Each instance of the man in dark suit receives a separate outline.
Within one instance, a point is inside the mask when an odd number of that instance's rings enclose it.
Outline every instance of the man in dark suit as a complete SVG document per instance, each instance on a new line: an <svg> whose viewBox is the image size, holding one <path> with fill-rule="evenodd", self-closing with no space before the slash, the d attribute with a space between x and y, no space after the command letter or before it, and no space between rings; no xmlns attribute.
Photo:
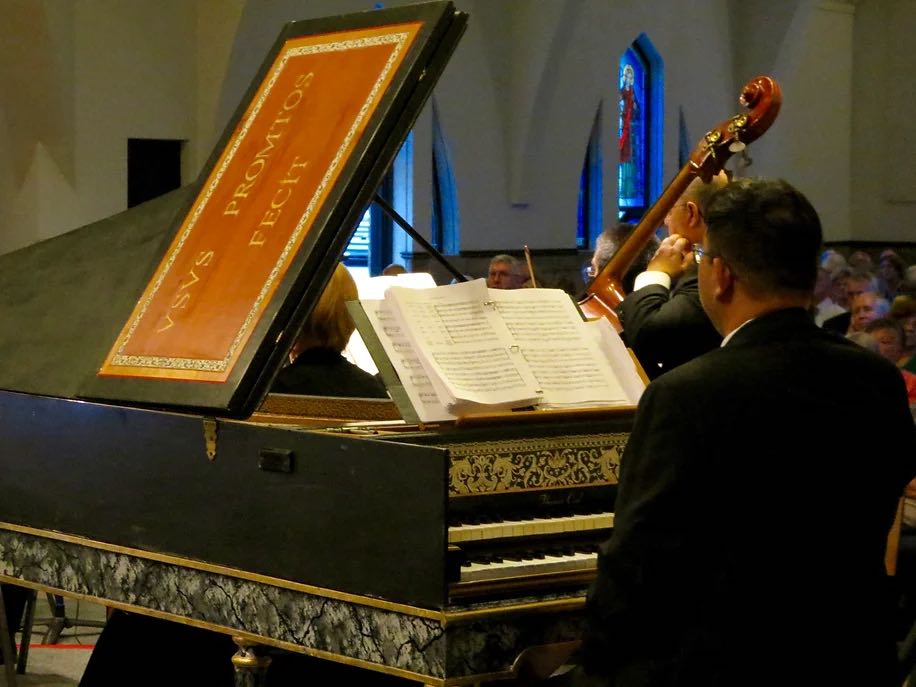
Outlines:
<svg viewBox="0 0 916 687"><path fill-rule="evenodd" d="M707 184L697 177L687 188L682 196L666 215L665 222L669 234L662 242L644 272L636 277L633 290L617 308L627 345L632 349L649 377L653 378L718 346L721 339L700 305L697 281L697 268L691 253L691 245L702 243L706 230L702 209L709 196L728 182L725 173L720 173Z"/></svg>
<svg viewBox="0 0 916 687"><path fill-rule="evenodd" d="M582 645L580 666L559 681L567 684L623 687L768 685L897 686L892 601L884 565L887 538L904 485L916 474L916 434L900 372L887 361L814 325L809 313L822 234L817 214L802 194L781 180L742 180L730 184L712 196L705 210L708 231L702 245L695 248L702 305L724 339L723 346L653 380L642 397L622 464L613 536L600 548L597 579L588 597L588 627ZM844 431L823 432L828 425Z"/></svg>

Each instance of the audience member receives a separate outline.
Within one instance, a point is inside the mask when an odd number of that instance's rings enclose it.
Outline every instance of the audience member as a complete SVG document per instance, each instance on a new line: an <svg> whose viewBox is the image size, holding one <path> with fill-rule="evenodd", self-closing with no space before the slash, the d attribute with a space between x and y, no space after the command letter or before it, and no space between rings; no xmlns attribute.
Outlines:
<svg viewBox="0 0 916 687"><path fill-rule="evenodd" d="M489 264L486 283L489 288L502 289L513 289L522 288L527 280L527 271L523 263L516 258L507 254L500 254L493 257Z"/></svg>
<svg viewBox="0 0 916 687"><path fill-rule="evenodd" d="M865 326L869 323L877 319L885 316L889 311L890 306L887 300L875 293L870 291L866 291L854 297L851 304L851 314L850 327L847 333L864 330Z"/></svg>
<svg viewBox="0 0 916 687"><path fill-rule="evenodd" d="M883 250L879 257L878 272L880 282L881 294L891 302L897 296L898 290L903 282L906 266L902 259L892 250Z"/></svg>
<svg viewBox="0 0 916 687"><path fill-rule="evenodd" d="M594 252L587 273L588 277L592 279L601 271L634 230L634 225L626 222L619 222L613 225L606 227L596 239ZM646 269L652 256L656 253L660 244L659 238L653 236L636 258L623 276L621 284L625 293L632 293L636 277Z"/></svg>
<svg viewBox="0 0 916 687"><path fill-rule="evenodd" d="M386 266L382 271L382 276L394 276L407 273L407 269L402 265L397 263L393 263Z"/></svg>
<svg viewBox="0 0 916 687"><path fill-rule="evenodd" d="M907 296L898 296L892 305L889 315L900 323L904 333L904 339L903 352L899 363L902 368L916 374L916 298Z"/></svg>
<svg viewBox="0 0 916 687"><path fill-rule="evenodd" d="M849 267L855 271L864 272L874 272L875 268L873 259L867 252L859 250L852 253L847 260Z"/></svg>
<svg viewBox="0 0 916 687"><path fill-rule="evenodd" d="M270 391L280 393L354 397L387 398L386 389L379 379L346 360L342 354L355 328L353 321L346 308L346 301L357 300L358 295L356 283L345 266L338 264L327 286L305 322L290 352L291 363L280 371Z"/></svg>
<svg viewBox="0 0 916 687"><path fill-rule="evenodd" d="M909 265L905 270L903 282L898 290L898 295L907 295L916 298L916 264Z"/></svg>
<svg viewBox="0 0 916 687"><path fill-rule="evenodd" d="M847 262L843 255L833 249L825 249L822 253L820 259L820 267L827 270L829 273L834 274L839 270L844 268L848 268Z"/></svg>
<svg viewBox="0 0 916 687"><path fill-rule="evenodd" d="M852 311L852 303L856 297L867 292L878 296L878 284L877 279L872 273L864 272L853 272L845 279L845 303L840 304L849 309L849 311L827 319L823 323L822 328L845 335L851 331Z"/></svg>
<svg viewBox="0 0 916 687"><path fill-rule="evenodd" d="M834 281L833 277L830 271L823 267L818 268L818 277L815 285L814 296L813 316L815 322L818 326L822 326L825 320L842 314L846 311L842 306L835 302L832 297L835 292Z"/></svg>
<svg viewBox="0 0 916 687"><path fill-rule="evenodd" d="M580 667L558 679L559 684L625 687L760 687L780 684L897 686L893 604L884 567L885 542L905 485L916 475L916 432L898 370L885 360L815 326L809 316L821 236L818 214L800 193L783 181L740 179L714 194L704 211L709 231L695 255L699 263L699 289L703 306L724 338L723 346L653 380L642 397L622 460L613 536L600 547L597 578L589 593ZM840 527L824 527L824 495L853 493L857 512ZM868 432L822 432L823 426L870 428Z"/></svg>
<svg viewBox="0 0 916 687"><path fill-rule="evenodd" d="M845 338L882 357L889 359L895 354L893 348L896 344L896 336L889 332L878 331L871 333L863 330L850 333ZM907 398L912 407L916 401L916 374L901 369L907 392ZM885 320L881 319L869 324L869 327L879 324ZM879 336L884 340L883 344L877 340Z"/></svg>
<svg viewBox="0 0 916 687"><path fill-rule="evenodd" d="M904 333L900 323L889 317L880 317L867 323L861 330L873 337L878 345L878 354L897 365L903 353Z"/></svg>
<svg viewBox="0 0 916 687"><path fill-rule="evenodd" d="M868 350L876 354L880 355L880 348L877 340L870 334L863 331L858 331L850 333L846 337L847 339Z"/></svg>
<svg viewBox="0 0 916 687"><path fill-rule="evenodd" d="M831 300L841 307L844 312L848 312L849 306L849 302L846 290L849 277L853 274L849 267L841 267L831 274L831 279L832 285L830 295Z"/></svg>
<svg viewBox="0 0 916 687"><path fill-rule="evenodd" d="M617 308L627 344L634 352L649 377L653 378L719 345L721 338L700 305L696 268L690 246L701 242L707 231L702 208L711 194L728 182L723 172L707 183L698 178L692 181L676 204L668 212L665 221L669 234L662 242L643 273L636 277L633 290Z"/></svg>

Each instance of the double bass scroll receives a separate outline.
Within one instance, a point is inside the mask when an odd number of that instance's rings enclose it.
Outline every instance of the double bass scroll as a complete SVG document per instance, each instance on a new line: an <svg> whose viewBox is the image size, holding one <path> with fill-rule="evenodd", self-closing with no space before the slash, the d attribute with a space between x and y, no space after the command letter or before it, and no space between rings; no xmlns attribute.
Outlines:
<svg viewBox="0 0 916 687"><path fill-rule="evenodd" d="M721 171L729 158L765 133L777 116L782 100L781 91L776 81L768 76L757 76L744 86L738 102L749 111L737 114L722 122L708 132L693 151L688 161L645 214L634 230L601 271L589 284L579 305L584 314L589 318L606 317L620 332L621 326L615 310L625 296L622 285L623 276L693 179L698 177L708 182Z"/></svg>

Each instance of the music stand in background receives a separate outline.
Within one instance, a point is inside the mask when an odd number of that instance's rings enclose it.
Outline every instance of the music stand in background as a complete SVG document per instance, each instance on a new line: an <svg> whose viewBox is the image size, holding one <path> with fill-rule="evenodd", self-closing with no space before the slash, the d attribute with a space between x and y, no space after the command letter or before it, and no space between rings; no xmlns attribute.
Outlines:
<svg viewBox="0 0 916 687"><path fill-rule="evenodd" d="M45 618L35 618L28 627L31 635L31 626L38 625L47 627L42 642L44 644L57 644L64 629L79 627L103 628L106 621L75 618L69 618L66 613L65 599L61 596L48 593L46 595L52 615ZM25 636L22 643L25 645Z"/></svg>

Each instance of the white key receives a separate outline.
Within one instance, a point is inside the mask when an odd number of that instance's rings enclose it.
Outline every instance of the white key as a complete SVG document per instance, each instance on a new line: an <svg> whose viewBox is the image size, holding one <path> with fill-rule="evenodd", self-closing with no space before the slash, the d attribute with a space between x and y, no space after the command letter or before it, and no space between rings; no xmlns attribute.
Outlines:
<svg viewBox="0 0 916 687"><path fill-rule="evenodd" d="M596 569L597 565L597 553L576 552L569 555L548 555L543 558L536 558L514 561L508 560L490 563L479 563L473 562L466 566L462 566L459 581L464 582L503 579L527 575Z"/></svg>
<svg viewBox="0 0 916 687"><path fill-rule="evenodd" d="M462 525L448 528L448 543L453 544L462 542L490 540L500 538L518 537L534 535L545 535L588 530L613 528L614 512L605 513L567 516L546 519L512 520L490 523Z"/></svg>

